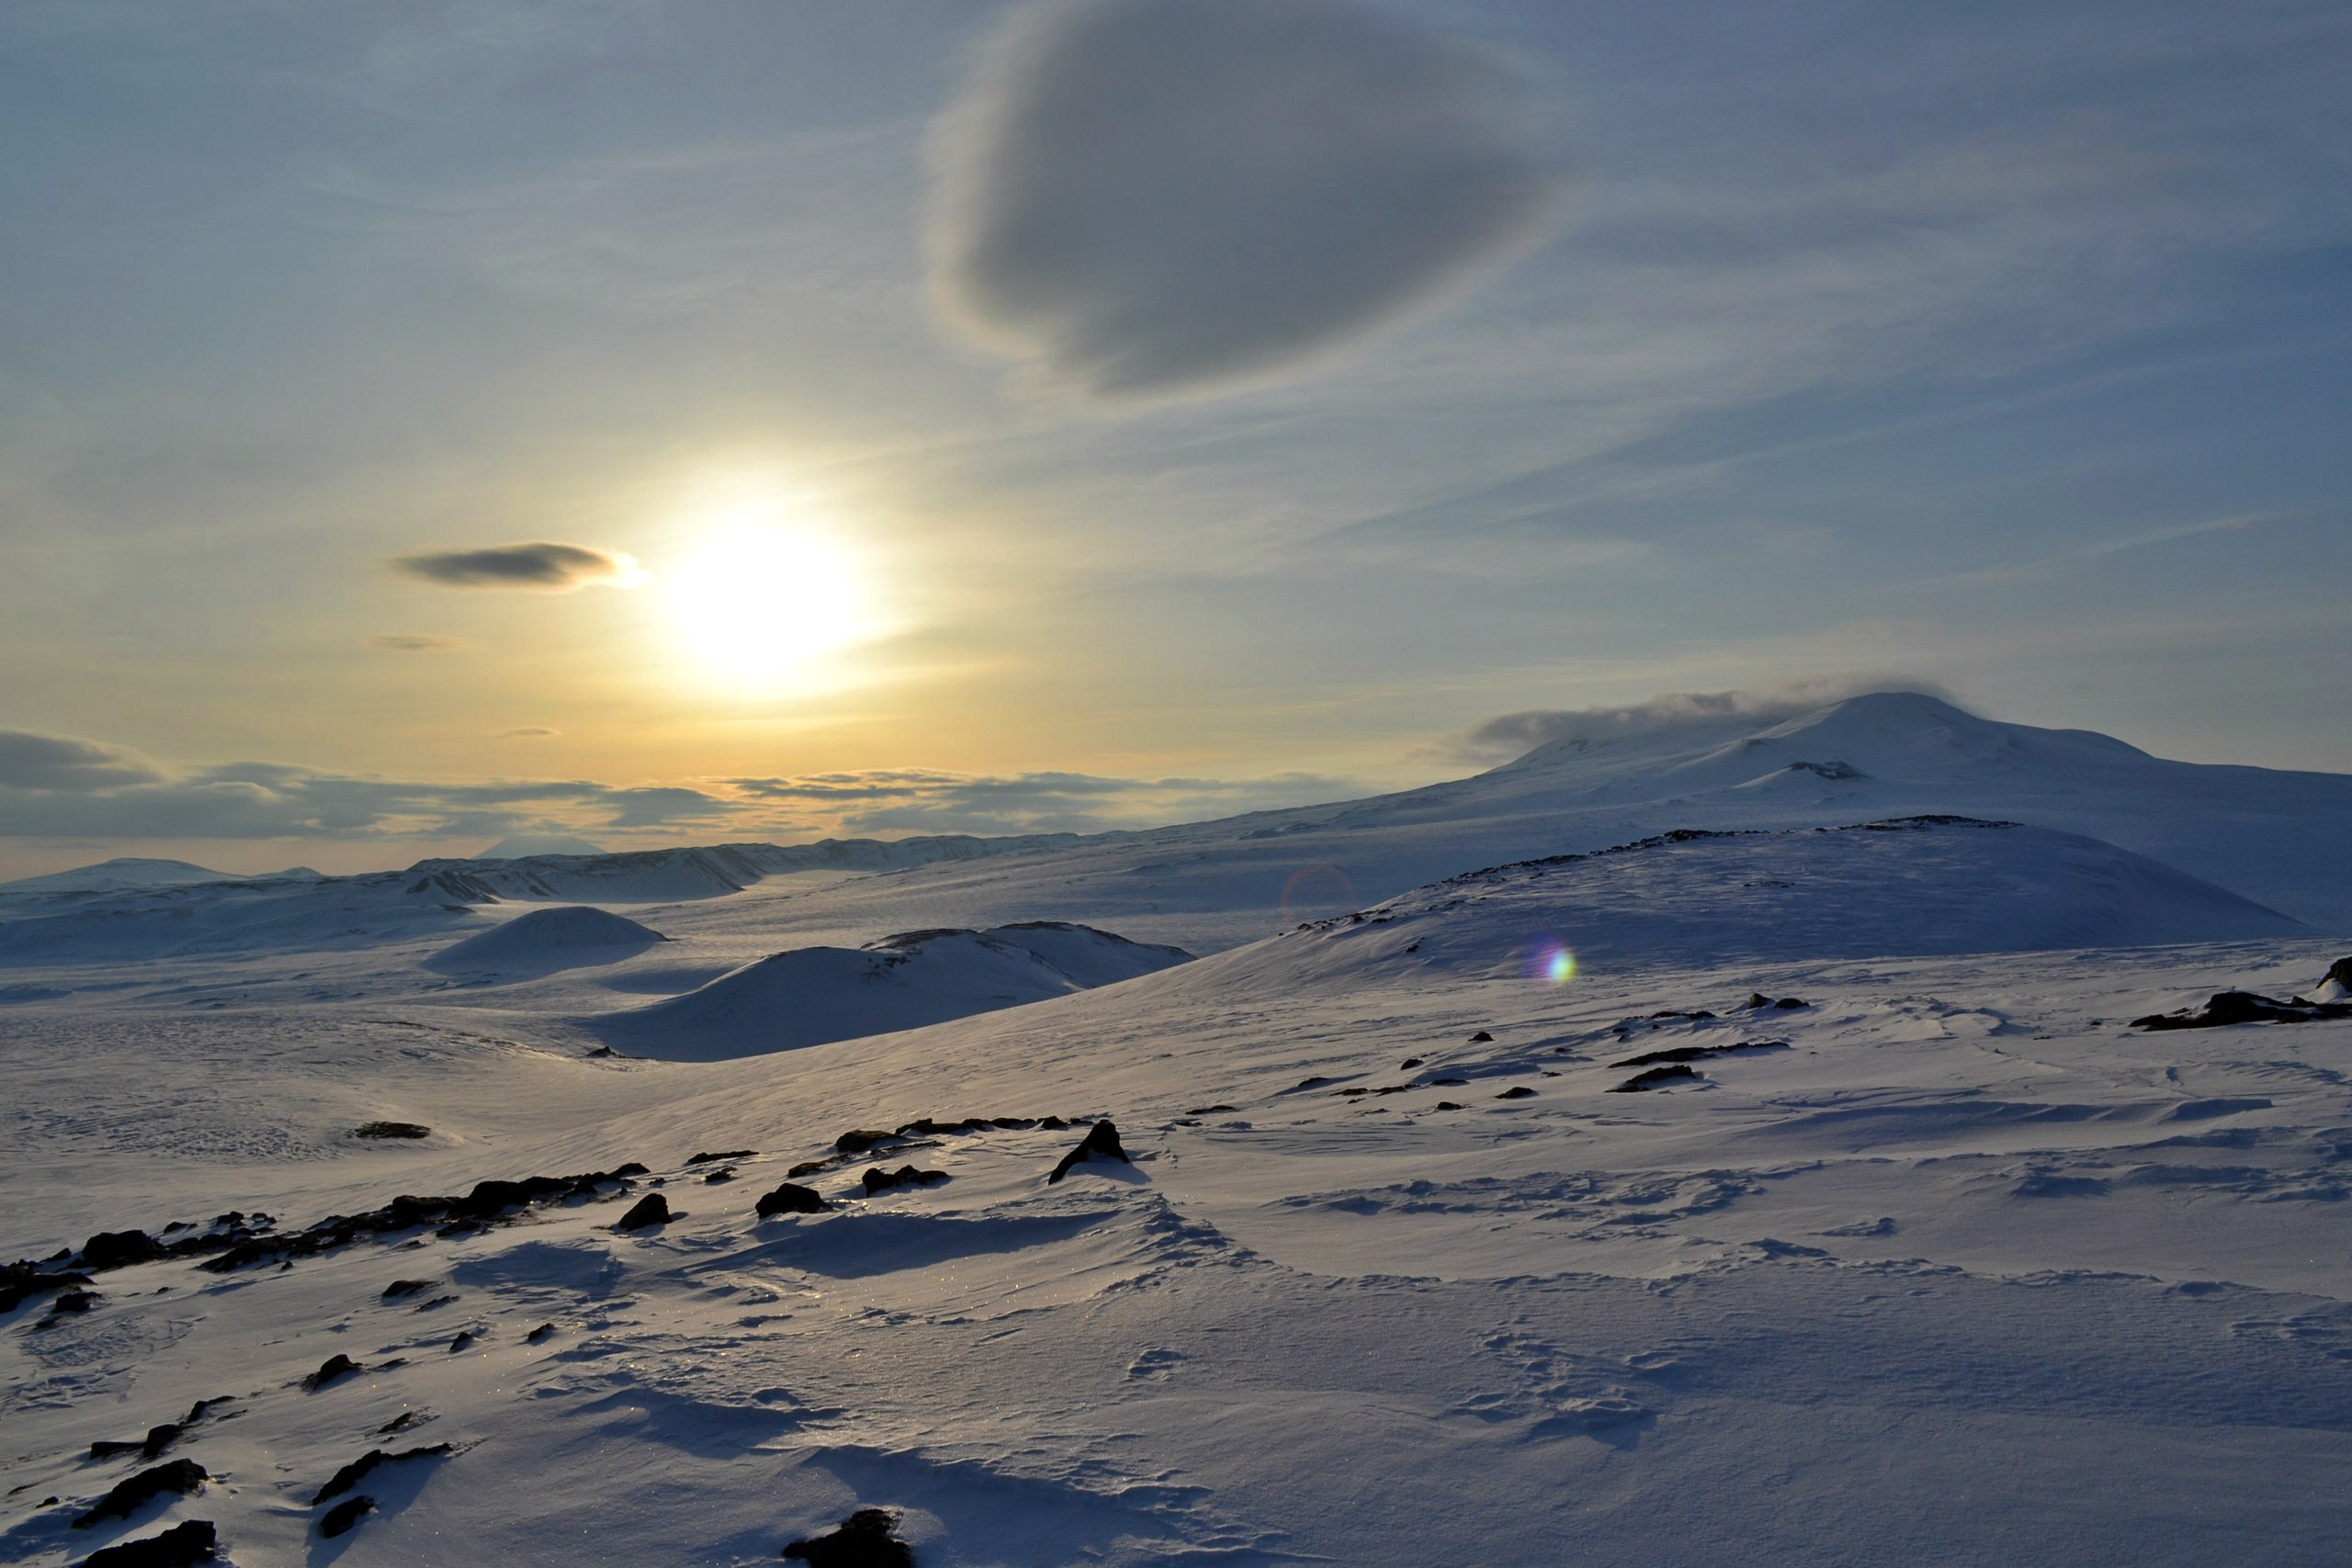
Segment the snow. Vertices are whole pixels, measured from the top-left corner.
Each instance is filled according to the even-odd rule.
[[[626,917],[589,906],[533,908],[450,945],[427,962],[434,967],[456,972],[567,968],[618,961],[665,940],[659,932]]]
[[[2349,950],[2335,868],[2348,781],[2166,763],[2098,738],[2002,726],[1906,697],[1759,729],[1745,719],[1559,748],[1432,791],[1139,834],[957,850],[752,847],[426,868],[298,888],[245,885],[0,899],[2,1257],[42,1258],[97,1233],[264,1211],[282,1232],[489,1179],[648,1166],[632,1182],[455,1235],[421,1227],[220,1274],[182,1258],[96,1272],[89,1311],[53,1316],[41,1298],[0,1315],[0,1560],[62,1564],[186,1519],[214,1520],[234,1562],[750,1564],[870,1506],[891,1509],[922,1568],[1023,1564],[1833,1563],[2306,1564],[2337,1560],[2352,1508],[2352,1020],[2134,1030],[2225,988],[2317,998]],[[212,1480],[88,1531],[67,1521],[146,1461],[88,1455],[227,1394],[173,1447]],[[378,1467],[356,1488],[377,1506],[347,1537],[320,1539],[315,1492],[363,1453],[454,1447]],[[808,1165],[827,1213],[759,1219],[756,1199]],[[1134,1158],[1046,1173],[1104,1115]],[[1340,866],[1357,896],[1312,907],[1281,890],[1308,865]],[[1657,1052],[1688,1055],[1693,1078],[1621,1092]],[[862,1171],[910,1164],[947,1179],[863,1195]],[[842,1156],[837,1139],[924,1119],[935,1129]],[[674,1217],[627,1235],[613,1221],[657,1190]],[[310,1393],[299,1382],[338,1352],[368,1370]],[[2201,862],[2155,852],[2206,822]],[[355,1136],[387,1119],[431,1128],[415,1140]],[[1145,946],[1198,933],[1198,962]]]
[[[1080,925],[1038,923],[981,931],[951,930],[900,934],[856,950],[818,947],[777,953],[728,972],[682,996],[597,1020],[593,1026],[600,1036],[640,1055],[673,1060],[708,1060],[900,1031],[1001,1008],[1020,1006],[1164,969],[1191,958],[1179,949],[1141,944]]]

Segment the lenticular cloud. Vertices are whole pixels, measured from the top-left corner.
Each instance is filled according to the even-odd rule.
[[[987,345],[1032,359],[1046,382],[1094,399],[1144,401],[1285,377],[1370,334],[1442,303],[1540,241],[1561,213],[1566,183],[1528,79],[1510,62],[1349,0],[1046,0],[1020,10],[984,51],[971,82],[933,129],[933,290],[950,319]]]

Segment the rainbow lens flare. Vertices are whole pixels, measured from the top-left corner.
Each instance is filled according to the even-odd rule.
[[[1575,976],[1577,966],[1575,955],[1566,945],[1555,939],[1546,939],[1532,950],[1529,969],[1531,977],[1540,982],[1555,986],[1564,985]]]

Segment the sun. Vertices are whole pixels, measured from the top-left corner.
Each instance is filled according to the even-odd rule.
[[[762,511],[723,515],[699,533],[683,561],[662,575],[674,635],[704,676],[743,690],[772,690],[803,682],[820,663],[870,636],[874,623],[865,571],[854,553],[817,525]]]

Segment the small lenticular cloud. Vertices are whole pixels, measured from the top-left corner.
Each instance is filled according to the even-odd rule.
[[[593,585],[630,588],[648,581],[648,574],[626,552],[545,540],[482,547],[418,552],[396,558],[389,564],[402,573],[439,586],[523,590],[560,592]]]
[[[424,652],[452,651],[463,649],[466,645],[458,639],[432,636],[405,634],[385,634],[369,638],[367,646],[379,650],[400,652]]]
[[[519,727],[495,732],[493,739],[530,739],[557,737],[562,733],[558,729],[543,727]]]
[[[982,344],[1030,359],[1046,384],[1099,400],[1145,402],[1289,377],[1375,333],[1438,308],[1541,242],[1563,212],[1567,182],[1530,76],[1509,61],[1351,0],[1041,0],[1018,11],[986,47],[971,81],[933,128],[933,291],[948,318]]]

